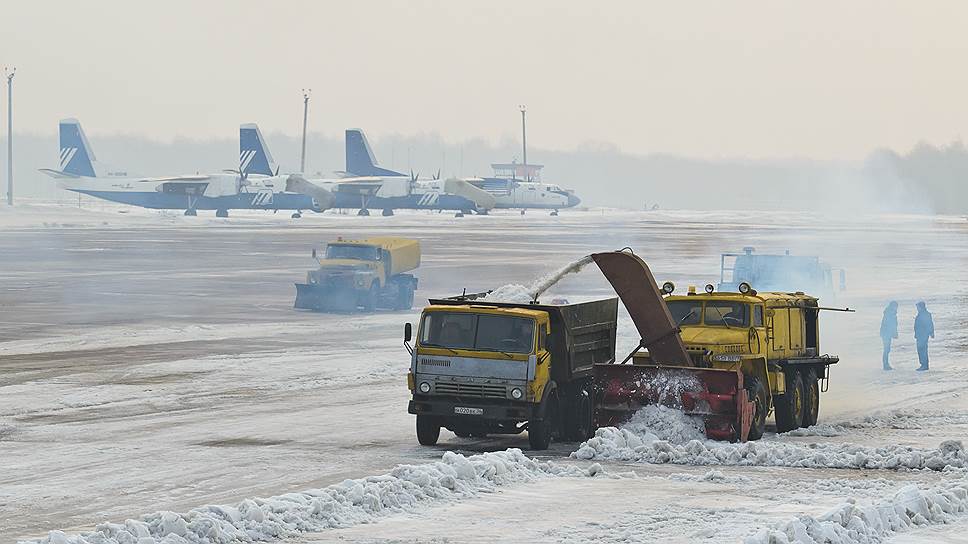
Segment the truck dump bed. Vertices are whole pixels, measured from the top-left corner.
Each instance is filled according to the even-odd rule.
[[[566,383],[576,379],[591,377],[595,363],[604,363],[614,361],[615,351],[618,298],[613,298],[572,304],[556,305],[529,304],[483,301],[474,301],[459,297],[429,300],[432,305],[471,305],[481,307],[520,308],[544,311],[550,315],[552,333],[547,339],[548,348],[554,361],[552,378],[559,383]],[[558,364],[564,360],[568,364]]]

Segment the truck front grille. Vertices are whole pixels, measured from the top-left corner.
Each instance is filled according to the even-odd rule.
[[[502,385],[457,383],[447,382],[437,382],[435,385],[435,393],[443,395],[451,395],[455,396],[484,398],[507,399],[506,387]]]

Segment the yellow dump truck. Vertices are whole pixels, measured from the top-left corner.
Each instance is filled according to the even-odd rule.
[[[596,366],[596,421],[599,426],[619,424],[645,404],[663,403],[703,417],[709,438],[743,441],[762,437],[770,411],[774,412],[778,433],[817,423],[821,391],[825,391],[831,365],[840,361],[837,356],[824,354],[820,347],[819,311],[837,309],[820,307],[817,298],[803,293],[757,292],[748,283],[740,283],[736,292],[717,292],[710,283],[702,293],[690,286],[685,294],[677,294],[671,281],[658,288],[645,262],[628,251],[596,254],[592,256],[621,297],[642,338],[639,346],[622,363]]]
[[[412,358],[408,384],[412,394],[408,412],[416,415],[416,432],[419,444],[436,445],[442,426],[461,437],[519,433],[527,429],[532,449],[545,449],[555,439],[583,440],[593,436],[592,373],[593,365],[614,360],[617,313],[617,298],[575,304],[553,305],[505,303],[473,300],[474,295],[432,300],[422,313],[415,343],[411,348],[412,325],[405,324],[404,340]]]
[[[418,280],[410,272],[419,267],[421,256],[420,244],[417,240],[393,237],[375,237],[358,240],[339,240],[328,243],[321,257],[314,248],[312,254],[319,264],[319,269],[308,271],[306,283],[296,283],[297,294],[294,306],[299,309],[324,310],[354,310],[361,307],[368,312],[378,307],[404,310],[411,309]]]

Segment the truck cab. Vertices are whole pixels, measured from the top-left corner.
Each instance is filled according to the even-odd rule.
[[[408,385],[412,394],[408,412],[417,416],[417,437],[420,444],[431,445],[437,443],[441,426],[462,437],[495,434],[516,434],[528,429],[531,447],[544,450],[553,439],[565,435],[586,438],[592,434],[591,370],[594,363],[613,360],[617,299],[561,306],[463,301],[456,298],[434,300],[422,312],[412,352]],[[412,331],[409,325],[405,330],[405,342],[411,341]]]

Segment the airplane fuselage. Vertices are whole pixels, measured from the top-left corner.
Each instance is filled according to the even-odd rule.
[[[132,178],[94,178],[78,177],[59,181],[59,185],[67,190],[114,202],[154,209],[199,210],[231,210],[244,209],[267,210],[305,210],[322,211],[314,198],[304,194],[277,190],[285,187],[285,177],[267,177],[247,181],[245,185],[241,184],[237,175],[213,175],[194,183],[185,181],[173,182]]]

